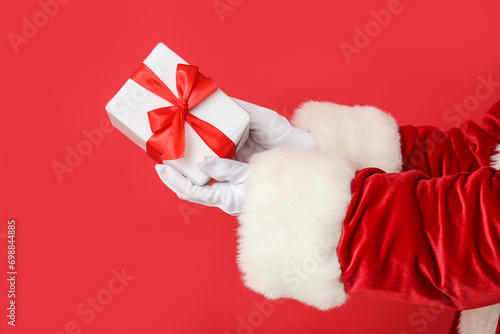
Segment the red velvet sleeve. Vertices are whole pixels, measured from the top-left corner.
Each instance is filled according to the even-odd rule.
[[[365,292],[379,297],[426,305],[430,304],[453,309],[466,309],[480,307],[500,302],[500,173],[492,168],[484,167],[472,173],[460,173],[439,178],[431,178],[418,171],[388,174],[378,169],[370,168],[359,171],[352,183],[353,196],[344,222],[342,235],[337,251],[342,270],[342,279],[347,293]]]
[[[500,139],[500,100],[485,113],[479,124],[471,121],[466,121],[457,128],[452,128],[446,131],[430,126],[414,126],[408,125],[399,127],[402,147],[403,165],[403,170],[418,170],[431,177],[437,177],[462,172],[472,172],[483,166],[490,166],[490,159]]]

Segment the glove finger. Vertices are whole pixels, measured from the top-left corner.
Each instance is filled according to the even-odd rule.
[[[177,170],[171,166],[161,164],[157,164],[156,169],[160,178],[167,187],[169,188],[181,199],[208,206],[215,206],[213,197],[214,196],[210,193],[214,191],[208,186],[197,186],[195,185]]]
[[[219,181],[228,181],[235,184],[240,184],[244,182],[250,173],[250,167],[248,164],[244,163],[234,160],[210,157],[200,157],[195,160],[196,165],[197,163],[198,168],[211,177]]]
[[[225,212],[231,215],[238,215],[240,212],[241,200],[243,195],[241,193],[238,188],[231,183],[227,182],[219,182],[207,187],[212,188],[211,197],[214,203],[217,203],[217,205],[213,205],[218,207]]]

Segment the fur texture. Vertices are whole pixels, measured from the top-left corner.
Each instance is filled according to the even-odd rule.
[[[309,151],[288,147],[281,147],[257,154],[251,160],[252,173],[246,183],[245,198],[242,213],[239,218],[238,265],[242,272],[245,285],[271,299],[284,297],[295,299],[322,310],[342,305],[348,297],[340,280],[341,270],[336,251],[340,238],[344,219],[351,198],[350,185],[356,171],[355,165],[344,158],[340,154]]]
[[[495,334],[500,314],[500,304],[495,304],[489,306],[480,308],[463,311],[461,312],[459,328],[459,334]]]
[[[388,114],[375,107],[367,106],[347,106],[326,102],[318,102],[310,101],[301,105],[297,110],[292,121],[293,126],[308,130],[312,133],[316,141],[317,149],[324,151],[338,151],[343,152],[357,164],[358,169],[369,167],[376,167],[388,172],[400,172],[402,167],[402,157],[399,130],[396,121]]]
[[[496,149],[496,154],[492,156],[491,161],[491,166],[496,169],[500,169],[500,144],[499,144]]]

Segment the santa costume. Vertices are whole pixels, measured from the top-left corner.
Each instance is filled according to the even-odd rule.
[[[463,311],[456,317],[450,333],[499,333],[500,297],[500,174],[497,170],[500,166],[500,101],[488,110],[479,124],[467,120],[460,127],[444,131],[428,126],[399,126],[390,115],[374,107],[350,107],[324,102],[307,102],[297,110],[292,122],[294,126],[311,131],[317,146],[310,151],[287,147],[275,148],[255,155],[250,162],[252,172],[245,183],[245,192],[238,232],[238,263],[247,286],[269,298],[291,298],[324,310],[344,305],[350,294],[361,292],[378,297]]]

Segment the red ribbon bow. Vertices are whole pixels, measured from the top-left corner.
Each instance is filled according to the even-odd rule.
[[[146,143],[147,154],[161,164],[165,160],[174,160],[184,157],[185,151],[185,122],[187,122],[214,153],[223,158],[231,158],[235,155],[236,149],[234,143],[223,133],[215,127],[193,115],[188,111],[217,89],[215,82],[199,73],[198,67],[185,64],[178,64],[176,72],[176,84],[179,97],[176,97],[160,78],[145,64],[141,64],[137,70],[132,74],[131,79],[147,90],[169,102],[173,105],[148,111],[148,117],[153,134]]]

